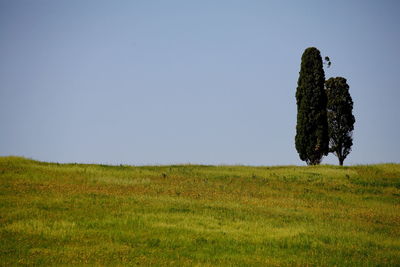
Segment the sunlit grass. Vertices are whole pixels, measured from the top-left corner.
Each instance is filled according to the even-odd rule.
[[[293,166],[267,167],[179,165],[171,166],[146,166],[142,167],[44,163],[17,157],[1,157],[0,162],[0,264],[6,266],[18,264],[37,265],[89,264],[94,265],[200,265],[240,265],[279,266],[286,265],[359,266],[398,265],[400,261],[400,165],[394,164],[343,167],[331,166],[297,167]]]

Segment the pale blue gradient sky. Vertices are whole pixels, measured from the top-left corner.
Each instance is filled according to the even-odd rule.
[[[353,151],[344,164],[400,162],[400,81],[400,1],[115,1],[0,0],[0,155],[19,155],[45,161],[122,164],[160,164],[183,163],[273,165],[304,164],[298,157],[294,144],[296,117],[295,93],[302,53],[306,47],[315,46],[332,59],[332,67],[326,70],[326,77],[341,76],[347,78],[355,105],[354,112],[356,119]],[[330,155],[322,162],[338,164],[336,158]]]

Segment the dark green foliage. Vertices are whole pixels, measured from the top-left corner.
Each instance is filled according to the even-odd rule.
[[[329,57],[327,55],[324,59],[324,65],[325,63],[328,69],[331,65],[331,62]]]
[[[300,75],[298,81],[298,85],[296,94],[297,106],[297,119],[295,143],[301,160],[306,161],[308,165],[312,165],[319,164],[323,156],[329,152],[329,143],[327,117],[327,113],[326,109],[327,101],[326,95],[324,88],[325,78],[322,59],[318,48],[311,47],[306,49],[302,55]]]
[[[352,138],[352,133],[354,129],[355,118],[352,113],[353,107],[353,102],[349,92],[349,87],[345,78],[341,77],[337,77],[328,79],[325,84],[327,97],[328,97],[327,111],[329,132],[330,139],[329,143],[330,147],[330,152],[332,152],[338,157],[340,166],[343,162],[350,152],[353,143]]]

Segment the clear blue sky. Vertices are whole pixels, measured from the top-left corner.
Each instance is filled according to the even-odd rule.
[[[148,1],[102,1],[0,0],[0,155],[19,155],[45,161],[121,164],[160,164],[183,163],[271,165],[304,164],[298,157],[294,144],[296,117],[295,93],[302,54],[305,48],[312,46],[319,48],[323,56],[330,56],[333,66],[326,70],[326,77],[340,76],[347,77],[354,103],[354,112],[356,120],[353,151],[344,164],[400,162],[400,1]],[[330,155],[322,162],[338,164],[336,158]]]

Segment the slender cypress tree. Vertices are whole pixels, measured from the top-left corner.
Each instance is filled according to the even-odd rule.
[[[325,84],[326,92],[328,98],[327,111],[329,134],[330,139],[329,143],[330,147],[330,152],[332,152],[338,157],[339,163],[342,166],[345,159],[351,151],[352,143],[353,145],[352,133],[354,129],[355,118],[352,113],[353,107],[353,102],[349,90],[349,86],[345,78],[341,77],[337,77],[328,79]]]
[[[321,55],[319,50],[313,46],[305,50],[301,59],[301,67],[296,94],[297,110],[297,119],[295,143],[297,151],[301,160],[305,161],[309,165],[315,165],[320,163],[323,156],[328,154],[329,150],[329,142],[327,116],[327,97],[324,89],[325,77]]]

